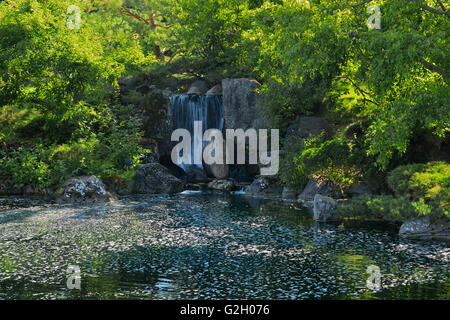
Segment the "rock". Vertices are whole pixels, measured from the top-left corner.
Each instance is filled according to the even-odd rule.
[[[189,95],[204,95],[208,90],[208,86],[206,82],[207,81],[197,80],[191,85],[187,93]]]
[[[72,178],[63,183],[59,189],[55,192],[55,196],[57,201],[68,202],[106,202],[110,201],[117,200],[117,195],[107,190],[105,185],[95,176],[83,176]]]
[[[204,164],[204,168],[208,176],[210,176],[220,180],[220,179],[224,179],[228,178],[230,172],[229,167],[227,164],[214,164],[210,165]]]
[[[363,195],[371,195],[372,193],[369,187],[366,185],[362,183],[359,183],[352,185],[346,193],[352,197],[355,197]]]
[[[251,183],[254,181],[256,176],[260,174],[260,170],[258,165],[246,164],[244,165],[234,165],[230,166],[230,178],[231,178],[238,182],[243,183]]]
[[[209,90],[206,93],[207,96],[211,96],[222,95],[223,91],[222,89],[222,85],[220,84],[217,85],[213,87]]]
[[[0,184],[0,195],[8,195],[6,196],[13,195],[18,195],[22,194],[22,193],[21,189],[16,187],[15,184],[14,180],[12,178],[8,178],[6,179],[1,179]]]
[[[188,183],[208,182],[209,180],[207,175],[205,171],[201,168],[194,166],[190,166],[190,167],[186,169],[186,178]]]
[[[138,106],[138,107],[142,114],[142,127],[144,131],[144,137],[150,145],[157,145],[157,148],[151,148],[152,151],[157,151],[154,155],[160,158],[164,156],[170,156],[174,144],[171,139],[173,128],[171,92],[166,90],[152,89],[148,94],[144,96]]]
[[[194,191],[201,191],[204,187],[204,186],[197,184],[186,184],[185,186],[185,190]]]
[[[282,194],[282,199],[285,200],[291,201],[295,201],[297,197],[297,193],[295,191],[290,189],[284,186]]]
[[[342,198],[343,195],[339,187],[327,180],[318,178],[311,178],[302,193],[298,197],[298,201],[309,201],[313,200],[316,194],[318,194],[335,198]]]
[[[183,192],[184,188],[183,183],[178,179],[169,173],[168,169],[162,165],[158,163],[151,163],[149,164],[141,165],[137,170],[135,179],[134,190],[136,193],[153,194],[171,194]]]
[[[262,104],[260,95],[255,91],[262,86],[255,80],[251,79],[224,79],[222,82],[225,128],[232,129],[237,129],[241,128],[245,130],[249,128],[255,128],[266,127],[266,122],[261,113],[261,104]]]
[[[212,189],[213,190],[224,192],[227,192],[235,190],[236,187],[234,183],[228,180],[214,180],[208,184],[208,188]]]
[[[146,164],[146,163],[150,163],[159,162],[160,158],[158,142],[154,139],[145,137],[141,137],[139,140],[139,144],[145,149],[147,149],[151,151],[150,153],[146,153],[141,159],[141,163]]]
[[[221,179],[225,179],[229,177],[230,171],[229,167],[226,163],[226,143],[224,140],[223,147],[223,153],[222,164],[217,164],[217,163],[209,165],[204,162],[203,161],[203,165],[204,169],[209,177],[212,177],[221,180]]]
[[[302,117],[294,123],[288,127],[285,139],[287,142],[291,141],[296,142],[300,139],[304,139],[310,136],[317,136],[324,132],[325,132],[326,137],[331,137],[333,130],[331,126],[328,121],[322,118],[316,117]]]
[[[53,193],[51,189],[47,188],[42,188],[38,186],[32,185],[26,185],[23,189],[22,191],[23,195],[30,196],[36,195],[37,196],[49,196]]]
[[[314,220],[319,221],[325,221],[336,220],[333,216],[333,214],[337,207],[337,202],[333,199],[329,197],[323,196],[319,194],[317,194],[314,198],[314,205],[313,209],[314,215]]]
[[[133,180],[114,176],[111,176],[104,179],[105,184],[108,188],[121,196],[129,195],[132,194],[133,190],[134,184]]]
[[[404,222],[400,227],[399,234],[402,237],[413,239],[421,239],[428,240],[433,239],[450,241],[450,220],[443,221],[439,221],[432,223],[428,216]]]
[[[249,195],[260,196],[281,196],[283,191],[283,187],[280,181],[274,176],[263,176],[253,181],[254,182],[245,189],[245,193]]]

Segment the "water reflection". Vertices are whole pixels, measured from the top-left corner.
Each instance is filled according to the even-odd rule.
[[[0,299],[57,299],[74,298],[127,299],[131,298],[154,299],[363,299],[383,298],[406,299],[449,298],[449,273],[450,247],[444,243],[428,242],[411,242],[399,239],[396,235],[397,226],[345,224],[325,224],[313,223],[310,212],[299,207],[237,195],[220,195],[185,194],[173,196],[150,196],[132,197],[115,203],[92,206],[50,205],[11,206],[0,204],[3,209],[0,213]],[[78,264],[82,271],[81,290],[66,290],[66,269],[69,264]],[[366,289],[367,269],[368,265],[378,265],[382,274],[382,289],[376,292]]]

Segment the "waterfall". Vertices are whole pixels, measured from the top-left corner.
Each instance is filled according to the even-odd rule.
[[[192,137],[191,146],[192,146],[191,155],[193,161],[195,154],[202,155],[204,144],[203,137],[197,137],[197,139],[201,139],[200,144],[203,148],[200,150],[195,150],[194,121],[201,121],[203,130],[202,134],[209,129],[217,129],[222,131],[224,126],[224,109],[222,96],[218,95],[205,96],[189,95],[174,95],[172,98],[172,102],[174,125],[174,129],[185,129],[189,131]],[[182,167],[185,171],[190,165],[182,165]]]

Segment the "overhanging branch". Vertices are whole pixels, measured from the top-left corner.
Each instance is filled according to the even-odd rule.
[[[420,7],[425,10],[432,13],[442,15],[446,15],[449,19],[450,17],[450,12],[446,11],[444,4],[440,1],[440,5],[442,9],[442,10],[434,8],[431,7],[425,4],[421,3],[421,1],[417,0],[405,0],[409,2],[414,2],[418,4],[419,6]]]
[[[372,103],[376,105],[378,105],[376,102],[370,99],[366,98],[367,95],[369,95],[369,93],[361,88],[349,77],[345,75],[341,76],[339,76],[336,78],[344,79],[348,80],[356,89],[363,97],[363,101]]]
[[[359,3],[351,6],[353,8],[355,8],[363,5],[368,3],[372,1],[373,0],[366,0],[364,1]]]
[[[448,76],[446,72],[437,66],[429,62],[423,58],[421,58],[420,62],[427,70],[440,74],[443,78],[446,83],[448,82]]]

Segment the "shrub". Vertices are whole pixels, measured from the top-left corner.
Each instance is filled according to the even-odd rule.
[[[450,165],[444,162],[433,162],[425,164],[412,164],[398,167],[388,174],[387,181],[389,186],[396,195],[374,196],[367,196],[354,199],[347,205],[338,208],[338,215],[345,217],[353,217],[357,216],[367,219],[385,219],[402,221],[408,219],[421,216],[429,216],[433,218],[438,219],[445,217],[450,218]]]
[[[397,221],[401,222],[410,219],[421,216],[428,215],[434,218],[440,218],[449,214],[442,209],[425,203],[424,199],[422,198],[417,201],[413,202],[407,196],[399,197],[395,197],[391,195],[372,196],[364,195],[353,199],[346,204],[337,208],[336,215],[345,218],[355,218],[355,217],[366,220],[384,220]]]
[[[423,199],[426,203],[441,207],[447,211],[450,205],[450,165],[444,162],[432,162],[425,164],[412,164],[395,168],[388,176],[387,181],[389,186],[396,195],[408,195],[411,200],[418,200]]]
[[[286,185],[294,188],[299,191],[305,186],[310,176],[320,176],[339,186],[343,189],[350,186],[362,177],[361,163],[365,161],[361,157],[360,151],[355,146],[353,141],[340,137],[336,137],[330,140],[326,140],[323,135],[306,139],[295,145],[290,145],[286,146],[287,154],[285,158],[281,160],[279,176],[282,182]]]

